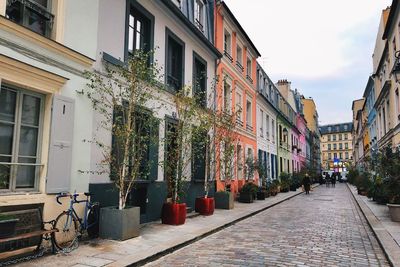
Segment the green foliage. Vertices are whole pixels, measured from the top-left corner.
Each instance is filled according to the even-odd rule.
[[[399,149],[394,150],[389,146],[381,150],[378,155],[377,164],[377,176],[382,179],[380,188],[378,188],[382,194],[386,195],[388,202],[392,204],[400,204],[400,153]]]
[[[283,172],[280,175],[280,181],[281,189],[285,190],[289,190],[290,184],[290,177],[291,177],[289,173]]]
[[[349,170],[347,174],[347,178],[349,183],[355,185],[356,178],[359,176],[359,172],[356,168],[352,167],[350,168],[349,169]]]
[[[147,179],[151,162],[148,158],[148,153],[153,143],[158,142],[158,136],[151,133],[158,130],[157,126],[159,121],[146,107],[158,92],[158,85],[156,81],[159,71],[156,65],[148,63],[152,53],[137,50],[129,59],[125,65],[117,66],[105,63],[105,69],[99,72],[86,72],[87,86],[81,93],[87,96],[99,118],[97,128],[105,130],[112,133],[112,146],[97,136],[90,140],[83,141],[95,144],[102,153],[103,158],[96,171],[88,171],[99,174],[108,173],[119,191],[119,209],[125,208],[127,198],[133,186],[136,179]]]
[[[279,187],[281,184],[279,180],[280,179],[274,179],[271,183],[269,190],[271,192],[277,192]]]
[[[248,183],[244,184],[240,190],[240,193],[249,193],[256,194],[258,190],[258,186],[255,184],[251,182],[246,182]]]

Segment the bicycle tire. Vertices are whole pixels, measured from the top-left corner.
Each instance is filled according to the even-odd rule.
[[[75,217],[70,214],[70,211],[64,211],[56,218],[55,227],[55,228],[59,230],[53,234],[55,235],[52,235],[53,241],[55,245],[58,249],[67,249],[74,245],[74,241],[78,235],[78,229],[77,225],[78,225],[76,220]],[[66,227],[66,222],[68,218],[72,219],[71,223],[69,223]]]
[[[98,204],[94,204],[90,209],[88,212],[87,217],[88,228],[87,229],[88,236],[91,238],[97,238],[99,235],[99,209],[100,209]]]

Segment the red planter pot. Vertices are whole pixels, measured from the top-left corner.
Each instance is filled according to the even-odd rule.
[[[186,203],[164,203],[162,209],[161,219],[163,224],[176,225],[181,225],[185,223],[186,217]]]
[[[202,215],[209,216],[213,214],[214,213],[215,205],[214,198],[210,197],[204,198],[206,197],[197,197],[195,201],[195,211],[201,214]]]

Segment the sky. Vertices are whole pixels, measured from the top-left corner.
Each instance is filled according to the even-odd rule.
[[[338,0],[332,1],[322,0],[224,0],[260,52],[261,57],[257,60],[275,83],[280,79],[286,79],[291,82],[292,89],[296,88],[306,97],[312,97],[316,103],[320,125],[352,121],[351,101],[361,98],[369,77],[372,73],[372,56],[382,10],[391,5],[391,0]]]

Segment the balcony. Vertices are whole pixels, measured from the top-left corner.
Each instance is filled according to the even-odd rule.
[[[6,18],[31,30],[37,33],[46,37],[50,37],[54,21],[54,15],[49,12],[46,7],[42,6],[37,3],[33,1],[27,0],[7,0],[6,9]]]
[[[251,82],[252,83],[253,83],[253,79],[251,78],[249,74],[246,75],[247,80]]]
[[[242,65],[239,61],[236,61],[236,66],[242,73],[244,71],[244,67]]]
[[[253,131],[253,127],[251,125],[247,124],[246,125],[246,129],[249,131]]]
[[[224,50],[224,54],[232,63],[233,61],[233,57],[227,52],[229,51]]]
[[[204,33],[204,27],[201,22],[197,19],[195,19],[195,25],[200,31]]]
[[[243,123],[241,119],[237,118],[236,121],[236,122],[239,126],[243,127]]]

